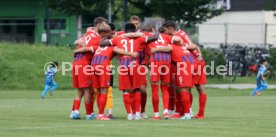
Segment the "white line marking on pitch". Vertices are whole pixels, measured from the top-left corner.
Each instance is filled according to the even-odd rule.
[[[111,124],[107,124],[93,125],[94,124],[90,125],[79,125],[71,126],[65,125],[49,126],[43,126],[45,127],[41,126],[27,127],[26,127],[10,128],[13,129],[19,130],[28,129],[42,129],[57,128],[61,128],[78,127],[118,127],[135,126],[142,126],[140,125],[147,126],[188,126],[201,125],[204,123],[188,123],[187,125],[178,123],[168,124],[170,123],[166,124],[128,124],[130,123],[117,124],[109,123]]]

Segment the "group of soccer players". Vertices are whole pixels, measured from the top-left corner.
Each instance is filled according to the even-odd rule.
[[[205,91],[204,86],[207,82],[204,69],[205,63],[198,46],[192,43],[189,37],[183,30],[177,29],[177,24],[173,21],[167,21],[156,31],[154,27],[145,25],[141,27],[141,22],[138,16],[132,16],[129,23],[125,25],[124,31],[115,32],[113,24],[108,24],[106,19],[101,17],[94,18],[94,28],[88,28],[86,33],[79,39],[75,41],[76,48],[74,51],[74,57],[72,73],[73,79],[73,87],[79,89],[73,103],[72,111],[70,117],[73,119],[80,119],[79,109],[82,96],[84,99],[86,114],[86,119],[109,120],[113,118],[111,112],[105,115],[104,112],[108,100],[112,100],[112,95],[107,95],[112,93],[111,87],[112,87],[111,61],[117,54],[119,62],[118,75],[119,89],[123,95],[123,101],[127,114],[127,119],[130,120],[134,119],[137,120],[149,118],[145,111],[147,99],[147,73],[150,69],[150,81],[152,96],[152,102],[154,113],[151,119],[156,120],[160,120],[159,107],[159,86],[162,92],[163,110],[162,118],[167,119],[179,119],[188,120],[193,118],[200,119],[204,119],[204,111],[207,97]],[[199,94],[199,111],[195,116],[191,109],[193,97],[190,89],[195,86]],[[94,112],[94,102],[97,102],[98,110],[98,116]]]

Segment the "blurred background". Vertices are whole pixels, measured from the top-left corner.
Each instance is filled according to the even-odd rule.
[[[207,64],[211,64],[212,60],[216,66],[221,65],[225,65],[232,68],[234,71],[233,75],[217,76],[219,75],[209,76],[210,82],[215,81],[215,83],[240,82],[253,83],[254,81],[258,63],[261,59],[267,59],[270,63],[269,70],[271,71],[269,78],[273,80],[276,76],[276,52],[275,48],[276,42],[276,0],[167,0],[165,1],[155,0],[59,0],[0,0],[0,45],[1,49],[0,70],[1,77],[0,82],[7,84],[0,85],[4,88],[22,87],[20,82],[14,83],[16,78],[23,72],[14,69],[19,67],[27,69],[25,71],[33,71],[33,68],[39,68],[31,74],[30,79],[36,79],[43,76],[40,71],[45,63],[52,60],[65,61],[72,61],[72,55],[68,53],[72,47],[72,43],[86,32],[86,28],[93,26],[93,19],[98,16],[103,16],[116,25],[116,30],[122,30],[124,25],[132,15],[136,15],[140,17],[142,24],[151,25],[158,28],[163,24],[165,20],[173,20],[177,22],[179,28],[182,29],[189,35],[193,42],[201,46]],[[15,72],[14,76],[8,75],[8,71]],[[38,45],[38,47],[29,48],[29,45]],[[64,83],[69,83],[70,85],[70,80],[64,80]],[[43,84],[41,77],[41,84],[36,87],[41,87]],[[13,52],[15,57],[10,59]],[[45,45],[50,45],[46,47],[40,48]],[[16,48],[17,51],[10,52]],[[25,65],[21,62],[27,63],[29,65]],[[32,85],[32,80],[28,83]],[[233,63],[229,66],[229,62]],[[40,66],[36,66],[39,62]]]

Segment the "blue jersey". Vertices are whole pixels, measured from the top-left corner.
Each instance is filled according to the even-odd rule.
[[[261,65],[258,71],[257,78],[257,85],[262,84],[264,82],[266,82],[262,80],[262,75],[264,75],[266,71],[266,67],[263,65]]]
[[[54,81],[54,76],[56,72],[57,71],[55,67],[51,67],[46,73],[46,77],[45,82],[47,84],[49,84]]]

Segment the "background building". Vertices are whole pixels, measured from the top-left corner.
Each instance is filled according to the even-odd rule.
[[[37,43],[42,43],[46,42],[46,8],[44,0],[10,0],[8,1],[0,1],[0,41],[20,42]],[[77,16],[66,16],[55,13],[51,10],[49,11],[50,15],[50,44],[68,44],[73,42],[77,37]]]
[[[225,6],[227,10],[227,11],[220,15],[211,19],[206,22],[199,25],[198,28],[198,41],[203,44],[207,46],[217,46],[221,43],[226,44],[242,44],[250,46],[263,45],[271,44],[276,45],[276,12],[272,11],[264,11],[265,0],[223,0]]]

